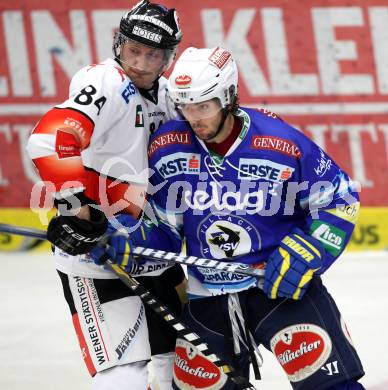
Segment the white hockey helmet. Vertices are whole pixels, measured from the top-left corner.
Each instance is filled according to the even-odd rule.
[[[177,106],[194,103],[198,103],[209,100],[214,98],[218,99],[223,109],[231,108],[236,100],[237,96],[238,71],[235,61],[231,55],[226,49],[219,47],[209,49],[205,48],[200,49],[191,47],[186,49],[178,59],[168,81],[168,92],[171,99]]]

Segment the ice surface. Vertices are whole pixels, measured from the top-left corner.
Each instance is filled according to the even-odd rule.
[[[70,390],[89,390],[89,377],[80,354],[69,311],[62,295],[60,282],[49,255],[20,253],[8,254],[0,253],[0,390]],[[363,362],[366,374],[361,383],[369,390],[388,390],[388,252],[370,253],[346,254],[325,275],[324,282],[336,299]],[[260,383],[259,390],[286,390],[291,388],[273,356],[261,347],[264,358],[264,365],[261,371],[263,379]],[[128,390],[135,390],[129,384]]]

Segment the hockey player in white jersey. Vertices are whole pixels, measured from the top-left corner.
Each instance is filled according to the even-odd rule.
[[[145,309],[140,300],[112,274],[94,264],[87,253],[106,231],[109,217],[118,213],[138,218],[144,206],[148,179],[147,170],[148,166],[146,150],[150,134],[162,123],[171,118],[165,99],[165,80],[161,75],[172,63],[182,36],[176,10],[142,0],[123,16],[113,42],[114,58],[82,68],[72,79],[68,99],[45,114],[34,129],[28,141],[27,150],[47,188],[47,192],[53,195],[59,214],[51,220],[46,234],[55,247],[55,260],[86,366],[93,378],[92,390],[121,389],[146,390],[148,377],[147,365],[152,353],[155,372],[160,381],[160,389],[169,389],[172,375],[172,359],[175,342],[175,334]],[[181,307],[175,288],[184,278],[182,269],[173,267],[162,273],[163,289],[154,277],[143,277],[143,281],[149,289],[165,293],[164,301],[177,311]],[[150,329],[150,343],[148,337],[147,322]]]

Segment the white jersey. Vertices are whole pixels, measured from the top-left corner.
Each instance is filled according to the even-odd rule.
[[[147,170],[148,166],[147,150],[149,135],[161,124],[170,118],[167,112],[165,93],[167,80],[162,77],[159,81],[159,96],[157,104],[143,98],[136,87],[116,61],[110,58],[100,64],[86,66],[76,73],[71,82],[70,87],[69,99],[56,107],[61,108],[72,108],[85,114],[95,123],[89,146],[82,151],[82,159],[85,167],[92,169],[104,175],[125,181],[143,184],[147,184],[148,180]]]
[[[122,201],[130,182],[146,188],[148,181],[148,169],[147,147],[150,134],[163,123],[172,118],[175,113],[166,103],[166,78],[160,77],[158,96],[147,98],[143,97],[115,59],[108,59],[101,63],[86,66],[75,74],[70,85],[69,98],[46,114],[35,128],[29,140],[27,148],[30,155],[38,169],[42,179],[54,182],[57,194],[63,195],[69,190],[73,192],[84,191],[87,196],[104,205],[108,205],[114,213],[123,211]],[[69,256],[56,248],[55,255],[57,268],[67,274],[95,278],[108,278],[112,275],[100,267],[96,266],[87,255],[77,256]],[[68,128],[74,129],[74,133],[69,133]]]

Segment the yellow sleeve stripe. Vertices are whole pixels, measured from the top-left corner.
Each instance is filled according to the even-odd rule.
[[[320,258],[321,258],[321,255],[319,251],[311,244],[300,236],[296,234],[294,235],[299,239],[307,246]]]
[[[273,299],[277,298],[277,294],[279,286],[284,276],[289,269],[290,267],[290,255],[287,251],[282,248],[279,248],[279,252],[283,258],[283,260],[280,271],[280,274],[274,283],[273,286],[271,290],[271,298]]]

